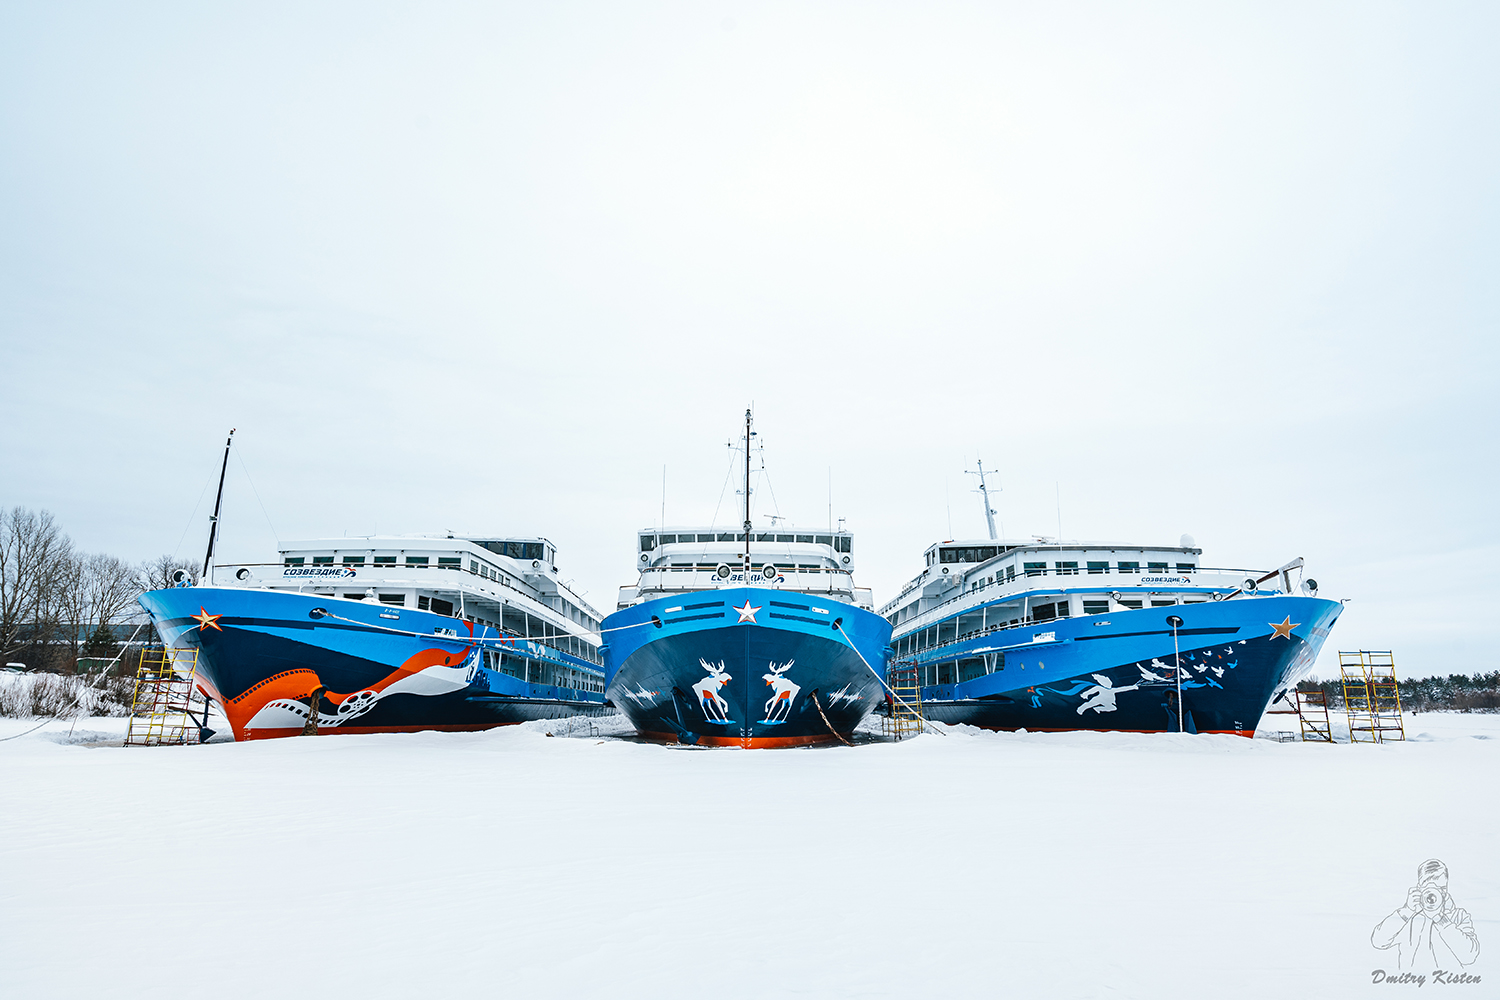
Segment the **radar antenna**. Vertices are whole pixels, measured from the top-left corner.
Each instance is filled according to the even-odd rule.
[[[977,460],[977,472],[972,470],[966,470],[966,474],[971,474],[979,476],[979,487],[977,491],[982,495],[989,536],[990,540],[998,540],[994,516],[997,512],[991,506],[988,494],[985,471],[981,460]]]

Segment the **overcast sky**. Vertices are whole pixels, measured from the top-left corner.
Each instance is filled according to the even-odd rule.
[[[665,466],[667,523],[730,521],[726,444],[753,402],[779,511],[801,525],[825,525],[829,507],[855,531],[860,582],[888,600],[934,541],[986,533],[970,476],[976,455],[996,471],[1005,533],[1092,539],[1169,544],[1191,532],[1207,565],[1272,567],[1301,554],[1329,597],[1351,599],[1328,648],[1394,648],[1403,674],[1494,670],[1497,336],[1500,19],[1495,4],[619,4],[322,4],[8,4],[0,9],[0,329],[6,419],[0,423],[0,503],[51,509],[80,546],[140,559],[168,552],[199,559],[225,432],[238,427],[221,552],[226,560],[273,560],[277,538],[442,531],[545,534],[560,546],[559,566],[604,611],[633,576],[633,531],[660,520]]]

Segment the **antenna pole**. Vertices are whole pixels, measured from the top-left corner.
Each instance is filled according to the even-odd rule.
[[[217,532],[221,511],[229,455],[235,429],[232,428],[227,439],[214,510],[210,520],[210,530],[203,565],[203,580],[208,585],[212,585],[212,562],[215,551]]]
[[[978,475],[980,484],[979,492],[982,496],[989,535],[990,540],[997,540],[998,537],[994,517],[995,512],[992,508],[988,497],[987,486],[982,460],[977,460],[978,471],[969,473]]]
[[[750,546],[750,539],[752,524],[750,509],[750,479],[751,463],[750,452],[752,432],[752,412],[748,407],[745,414],[745,463],[744,486],[744,517],[743,528],[745,536],[744,563],[745,581],[748,585],[751,567]]]

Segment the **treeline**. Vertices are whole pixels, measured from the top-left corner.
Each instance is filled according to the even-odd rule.
[[[114,657],[121,644],[147,617],[135,600],[143,591],[170,586],[174,571],[187,569],[196,581],[199,566],[165,556],[140,564],[131,564],[112,555],[79,551],[48,511],[36,512],[20,506],[0,510],[0,664],[18,663],[29,669],[66,673],[76,671],[79,657]],[[140,639],[154,639],[154,629],[142,629]]]
[[[1448,711],[1500,711],[1500,670],[1472,675],[1453,674],[1446,677],[1432,676],[1420,679],[1398,679],[1397,683],[1403,710],[1409,712]],[[1322,689],[1330,708],[1343,710],[1345,706],[1341,680],[1330,680],[1319,682],[1305,681],[1298,683],[1298,689],[1304,691]]]

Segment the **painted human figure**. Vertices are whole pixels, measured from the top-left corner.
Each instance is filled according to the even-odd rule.
[[[1084,690],[1081,694],[1082,702],[1077,709],[1077,714],[1082,715],[1086,711],[1091,710],[1097,713],[1117,711],[1116,696],[1121,693],[1137,690],[1139,684],[1115,688],[1110,678],[1106,675],[1092,674],[1097,684]]]
[[[1372,931],[1371,944],[1378,949],[1397,948],[1399,969],[1440,969],[1471,965],[1479,955],[1479,943],[1470,913],[1456,904],[1448,893],[1448,869],[1441,861],[1434,859],[1423,862],[1417,870],[1417,884],[1409,889],[1404,903],[1380,922]]]

